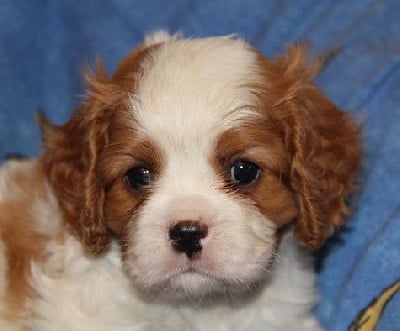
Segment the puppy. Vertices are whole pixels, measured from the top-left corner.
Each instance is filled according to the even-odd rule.
[[[57,126],[43,121],[45,152],[41,157],[27,161],[8,161],[0,169],[0,330],[76,331],[199,330],[321,330],[311,311],[317,299],[310,251],[317,250],[343,221],[343,216],[349,212],[345,202],[353,190],[360,159],[359,128],[311,83],[319,68],[318,63],[310,64],[303,47],[289,47],[288,53],[271,61],[239,38],[227,37],[184,39],[162,33],[152,34],[121,62],[112,76],[108,76],[99,64],[96,74],[86,76],[88,90],[85,99],[65,125]]]

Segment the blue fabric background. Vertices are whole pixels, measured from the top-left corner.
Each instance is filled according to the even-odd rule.
[[[354,317],[383,289],[400,277],[400,37],[400,2],[395,0],[338,0],[334,1],[306,0],[291,1],[233,0],[206,1],[122,0],[118,1],[76,0],[51,1],[37,0],[0,0],[0,160],[10,151],[34,156],[40,152],[39,132],[32,118],[37,107],[43,108],[52,121],[63,123],[76,105],[83,90],[79,72],[97,57],[103,58],[108,70],[112,71],[118,60],[138,43],[146,32],[163,27],[173,32],[180,30],[187,36],[204,36],[237,33],[270,56],[282,51],[287,43],[307,39],[319,54],[339,45],[344,48],[317,79],[317,83],[342,108],[355,113],[364,126],[365,154],[360,194],[356,204],[356,212],[350,219],[347,227],[325,250],[319,280],[323,302],[315,309],[326,330],[345,331]],[[386,308],[377,330],[400,330],[400,298],[398,293]]]

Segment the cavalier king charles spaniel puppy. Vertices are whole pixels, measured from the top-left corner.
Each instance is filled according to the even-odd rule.
[[[311,255],[342,223],[349,212],[346,201],[354,190],[360,155],[359,127],[311,82],[321,67],[321,62],[310,62],[303,46],[290,46],[286,54],[269,60],[238,37],[219,37],[186,39],[160,32],[151,35],[121,62],[110,77],[99,63],[95,74],[86,74],[87,94],[67,123],[58,127],[41,117],[45,153],[36,159],[7,161],[0,169],[0,330],[26,331],[251,330],[311,331],[322,330],[311,311],[317,300]]]

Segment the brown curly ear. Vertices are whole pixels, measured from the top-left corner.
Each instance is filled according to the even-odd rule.
[[[335,228],[344,223],[343,216],[349,213],[346,201],[353,190],[356,175],[360,162],[360,144],[359,127],[344,113],[325,97],[321,91],[310,82],[319,69],[320,64],[312,65],[307,63],[306,51],[300,47],[293,47],[289,49],[288,56],[279,58],[278,63],[286,80],[286,92],[279,102],[284,105],[287,113],[286,143],[291,157],[290,183],[297,196],[299,208],[299,215],[294,230],[298,239],[304,246],[314,249],[319,248],[328,236],[332,234]]]
[[[107,142],[108,138],[108,128],[113,107],[118,106],[118,101],[121,97],[121,91],[111,81],[99,65],[96,76],[87,75],[86,80],[89,90],[86,100],[82,104],[75,112],[69,122],[62,126],[54,126],[40,116],[40,121],[43,133],[46,152],[43,159],[45,163],[49,180],[55,192],[67,223],[73,231],[80,237],[88,252],[98,254],[105,250],[110,240],[109,234],[105,224],[103,212],[104,197],[105,193],[97,167],[100,152]]]

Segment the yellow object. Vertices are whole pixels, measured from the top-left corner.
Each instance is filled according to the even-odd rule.
[[[400,279],[393,284],[387,288],[376,298],[363,310],[360,313],[357,318],[353,322],[347,331],[373,331],[377,325],[381,316],[386,305],[395,294],[400,291]]]

